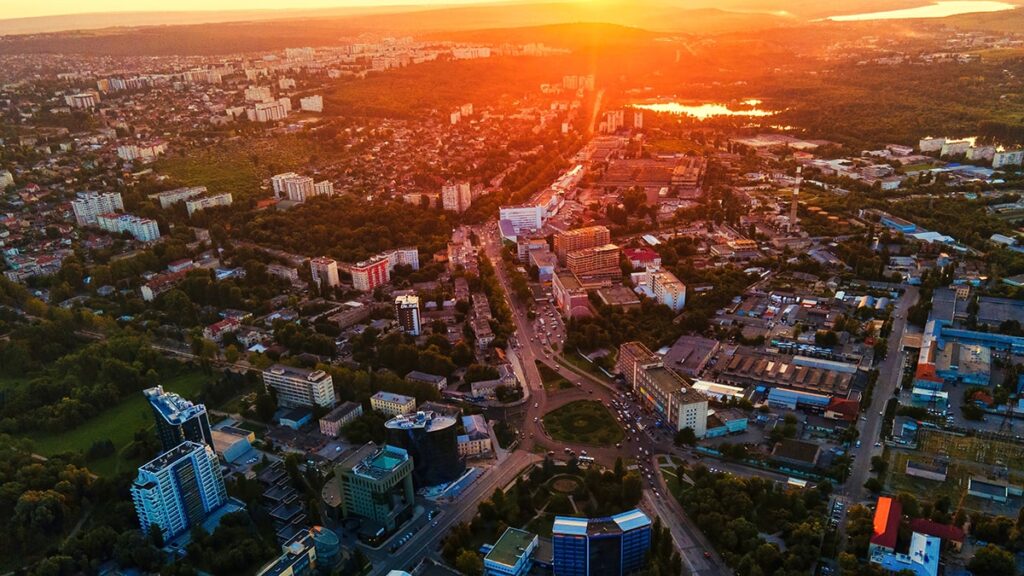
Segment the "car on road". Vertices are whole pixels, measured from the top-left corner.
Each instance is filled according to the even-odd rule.
[[[710,552],[708,551],[704,551],[703,554],[705,558],[711,558],[712,556]]]

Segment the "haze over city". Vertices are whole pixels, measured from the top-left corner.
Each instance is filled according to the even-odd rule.
[[[1024,571],[1024,13],[1017,0],[763,0],[337,1],[75,2],[0,3],[0,573],[21,575],[496,576],[1016,576]]]

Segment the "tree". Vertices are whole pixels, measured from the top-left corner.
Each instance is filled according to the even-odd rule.
[[[1016,576],[1017,573],[1014,556],[1009,552],[992,544],[989,544],[978,550],[968,564],[968,569],[976,576]]]
[[[679,430],[675,435],[674,442],[676,446],[681,446],[685,445],[690,446],[695,446],[697,439],[695,433],[692,427],[687,426]]]
[[[456,559],[455,564],[455,568],[461,573],[467,576],[481,576],[483,569],[483,562],[479,555],[473,551],[469,550],[463,550]]]

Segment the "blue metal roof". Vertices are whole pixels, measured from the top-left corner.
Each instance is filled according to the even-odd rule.
[[[651,524],[651,519],[639,509],[635,509],[610,517],[624,532],[652,525]]]
[[[588,519],[572,517],[556,516],[552,529],[552,535],[586,536],[587,532]]]

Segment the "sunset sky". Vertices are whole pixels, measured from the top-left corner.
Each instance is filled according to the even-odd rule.
[[[443,5],[477,3],[481,0],[176,0],[172,1],[136,0],[46,0],[35,2],[28,2],[24,0],[0,0],[0,19],[83,13],[156,11],[207,11],[230,10],[293,9],[307,9],[355,6],[420,5]]]

